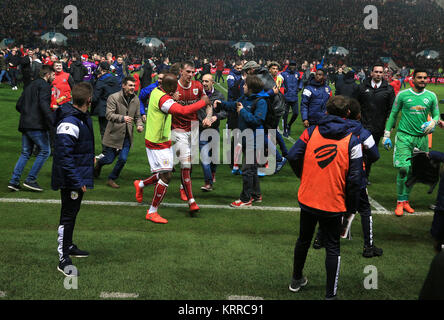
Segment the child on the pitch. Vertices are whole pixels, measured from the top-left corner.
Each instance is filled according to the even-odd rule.
[[[251,206],[253,202],[261,202],[262,198],[257,170],[256,140],[263,137],[263,133],[260,137],[256,129],[262,129],[266,118],[267,110],[267,102],[263,99],[269,96],[263,92],[263,82],[255,75],[248,75],[244,84],[244,95],[236,101],[222,101],[216,100],[214,105],[221,103],[222,108],[232,113],[236,113],[239,115],[238,122],[238,128],[243,132],[246,130],[252,130],[253,136],[249,136],[242,140],[243,164],[242,169],[243,187],[239,199],[231,203],[230,206],[235,207]],[[249,157],[253,155],[251,160]]]

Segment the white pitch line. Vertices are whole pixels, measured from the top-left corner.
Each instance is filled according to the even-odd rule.
[[[283,132],[278,128],[278,132],[285,138],[283,139],[286,139],[290,141],[290,142],[294,144],[295,142],[296,144],[296,140],[290,136],[289,137],[285,137],[283,136]]]
[[[300,207],[283,207],[261,206],[257,206],[234,208],[227,205],[211,205],[201,204],[200,207],[204,209],[218,209],[241,210],[266,211],[300,212]],[[0,198],[0,203],[29,203],[52,204],[60,204],[62,201],[55,199],[37,199],[15,198]],[[136,202],[103,201],[98,201],[86,200],[81,203],[87,205],[117,206],[123,206],[140,207],[148,205],[145,203],[140,204]],[[188,204],[184,203],[162,203],[161,206],[175,208],[188,208]],[[413,214],[407,214],[404,216],[426,216],[433,215],[433,212],[416,212]],[[373,214],[382,214],[387,215],[392,213],[381,206],[385,210],[380,210],[372,211]]]
[[[139,296],[139,294],[135,293],[130,293],[112,292],[101,292],[100,297],[100,298],[105,299],[112,298],[116,298],[120,299],[125,298],[138,298]]]
[[[220,88],[225,92],[226,92],[227,94],[228,90],[218,83],[214,83],[217,84],[219,87]]]
[[[391,212],[384,207],[375,200],[368,195],[368,198],[370,203],[377,211],[382,213],[383,214],[391,214]]]

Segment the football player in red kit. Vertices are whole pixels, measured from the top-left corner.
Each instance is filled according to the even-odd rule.
[[[174,136],[176,155],[178,156],[181,167],[181,179],[182,183],[180,189],[180,193],[182,201],[188,201],[190,212],[194,212],[200,210],[195,201],[192,191],[191,174],[192,163],[191,162],[191,121],[198,121],[197,113],[195,112],[189,115],[173,115],[172,122],[172,131]],[[180,71],[180,75],[176,92],[174,96],[176,102],[184,106],[190,105],[200,100],[205,94],[202,84],[196,80],[192,80],[195,70],[194,63],[186,61],[182,65]],[[207,109],[207,117],[211,117],[212,113],[212,109],[210,105]]]

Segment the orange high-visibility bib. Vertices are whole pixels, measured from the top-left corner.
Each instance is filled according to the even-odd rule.
[[[323,211],[334,212],[346,212],[345,192],[346,182],[346,178],[349,168],[349,145],[351,137],[351,133],[341,140],[328,139],[323,137],[319,132],[318,126],[316,127],[307,144],[304,160],[301,182],[298,193],[298,198],[299,202],[306,206]]]

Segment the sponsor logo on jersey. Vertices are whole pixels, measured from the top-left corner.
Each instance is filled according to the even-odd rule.
[[[314,158],[319,159],[318,163],[319,167],[323,169],[329,165],[335,158],[337,154],[337,145],[333,144],[327,144],[316,149],[315,151],[316,157]]]
[[[425,110],[426,108],[426,107],[418,105],[416,106],[410,107],[410,110],[421,111]]]

